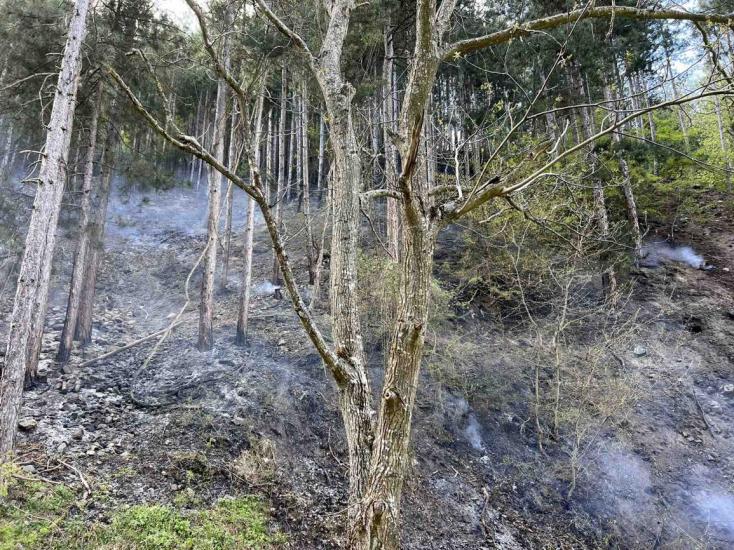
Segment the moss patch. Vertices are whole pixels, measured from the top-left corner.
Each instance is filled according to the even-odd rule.
[[[190,550],[223,550],[249,548],[258,549],[275,547],[284,542],[285,537],[269,528],[269,518],[261,501],[253,496],[231,497],[222,498],[212,506],[189,509],[180,505],[145,504],[123,508],[110,517],[108,523],[84,524],[82,509],[84,504],[78,502],[75,494],[70,488],[27,478],[19,470],[3,466],[7,491],[6,496],[0,499],[0,550],[41,549]]]

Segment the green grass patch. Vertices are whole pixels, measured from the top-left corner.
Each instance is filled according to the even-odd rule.
[[[273,548],[285,542],[285,536],[272,530],[269,525],[269,516],[261,501],[255,496],[225,497],[209,507],[187,508],[180,505],[142,504],[124,508],[114,513],[107,523],[86,524],[82,519],[83,503],[77,502],[77,495],[68,487],[27,479],[23,472],[12,466],[4,466],[3,476],[6,490],[4,496],[0,496],[0,550],[47,550],[95,549],[102,550],[221,550]]]

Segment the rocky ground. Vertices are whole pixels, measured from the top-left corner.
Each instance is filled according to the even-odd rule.
[[[62,239],[41,364],[42,382],[25,394],[18,458],[29,474],[67,483],[91,495],[80,513],[86,522],[103,521],[123,505],[142,502],[213,501],[223,495],[255,493],[267,500],[274,526],[286,534],[292,548],[337,548],[345,505],[345,448],[334,388],[285,301],[274,298],[264,284],[272,258],[263,231],[257,233],[255,286],[249,346],[233,346],[240,261],[233,261],[231,281],[217,293],[216,348],[207,354],[195,350],[197,277],[188,288],[191,305],[182,315],[184,322],[161,344],[145,369],[156,339],[90,364],[84,363],[165,327],[186,303],[185,280],[203,246],[201,194],[116,196],[111,208],[105,263],[99,279],[94,344],[78,352],[64,369],[52,362],[63,318],[72,243]],[[723,218],[706,228],[687,227],[677,235],[716,268],[707,272],[674,262],[634,271],[638,284],[624,310],[639,318],[633,338],[619,356],[621,375],[635,390],[620,421],[603,423],[583,440],[577,457],[575,489],[569,492],[569,446],[561,441],[540,451],[528,421],[531,370],[522,370],[535,346],[530,331],[509,333],[478,317],[456,325],[456,333],[481,352],[467,372],[480,375],[487,385],[474,391],[440,374],[451,368],[450,334],[432,336],[416,412],[412,469],[406,486],[403,523],[405,547],[442,549],[619,547],[624,548],[726,548],[734,545],[734,428],[734,276],[734,235]],[[0,294],[0,318],[6,319],[13,293]],[[374,360],[372,379],[380,379],[380,361]]]

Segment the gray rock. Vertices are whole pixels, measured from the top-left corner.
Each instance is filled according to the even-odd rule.
[[[725,395],[729,396],[734,395],[734,384],[725,384],[722,388],[722,393]]]
[[[647,348],[641,345],[636,345],[633,350],[633,354],[638,357],[641,357],[647,355]]]
[[[36,420],[32,418],[23,418],[18,421],[18,428],[23,431],[30,431],[35,430],[38,424]]]

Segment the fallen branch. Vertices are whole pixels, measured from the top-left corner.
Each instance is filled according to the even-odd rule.
[[[716,437],[715,433],[712,428],[708,421],[704,411],[698,399],[696,392],[692,388],[692,395],[694,399],[696,406],[700,414],[702,420],[707,429],[712,437]]]
[[[183,324],[186,320],[181,320],[163,329],[132,342],[120,348],[111,351],[93,359],[84,362],[78,365],[77,368],[86,367],[99,361],[105,359],[127,350],[163,334],[170,331],[177,326]]]
[[[76,473],[85,488],[85,492],[83,496],[83,500],[86,500],[89,495],[91,495],[92,491],[90,486],[84,477],[79,469],[74,466],[63,461],[57,458],[57,462],[71,470]]]

